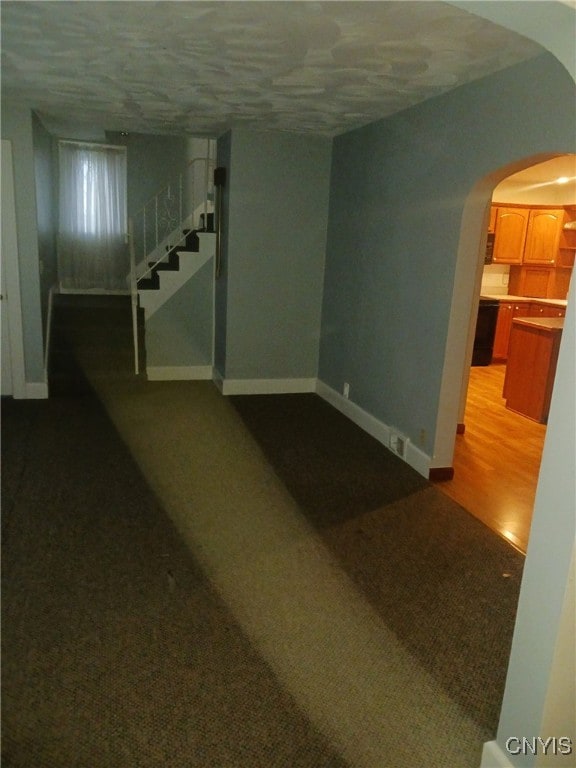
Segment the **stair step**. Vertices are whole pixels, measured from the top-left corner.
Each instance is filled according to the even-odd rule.
[[[138,290],[158,290],[160,286],[159,276],[158,276],[157,272],[153,272],[150,277],[140,278],[137,283]]]
[[[200,241],[197,234],[195,229],[190,229],[186,234],[186,240],[184,244],[184,250],[190,251],[194,251],[196,254],[200,249]]]

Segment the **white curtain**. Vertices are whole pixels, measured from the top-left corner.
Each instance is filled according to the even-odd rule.
[[[59,142],[59,205],[58,270],[61,289],[97,291],[126,291],[129,286],[129,254],[126,239],[126,153],[123,147],[65,142]]]

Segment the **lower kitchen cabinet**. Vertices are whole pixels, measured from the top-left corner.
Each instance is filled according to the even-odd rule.
[[[493,362],[506,362],[508,355],[508,349],[513,318],[520,315],[528,315],[530,302],[500,302],[494,341],[492,359]]]
[[[536,302],[530,302],[529,317],[565,317],[565,308]]]
[[[517,318],[513,320],[510,340],[503,395],[506,401],[506,407],[535,421],[542,423],[547,423],[554,380],[563,325],[563,318]]]
[[[565,307],[526,299],[525,301],[506,302],[502,300],[500,303],[493,347],[492,362],[497,363],[507,362],[508,357],[510,338],[514,317],[542,317],[563,318],[565,314]]]

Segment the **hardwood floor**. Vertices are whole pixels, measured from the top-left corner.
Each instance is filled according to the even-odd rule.
[[[457,436],[454,460],[454,479],[440,483],[436,486],[513,544],[516,548],[525,553],[527,548],[537,482],[546,427],[507,409],[502,394],[506,365],[471,367],[465,418],[465,433]]]

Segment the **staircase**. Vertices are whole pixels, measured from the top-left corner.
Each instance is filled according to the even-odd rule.
[[[182,230],[183,241],[179,244],[166,246],[166,256],[157,261],[150,261],[148,265],[149,270],[136,280],[139,301],[139,307],[144,310],[146,319],[152,317],[157,310],[214,255],[215,234],[213,230],[213,214],[208,214],[208,225],[207,229]]]
[[[216,235],[214,229],[213,194],[213,183],[212,179],[214,163],[208,146],[207,155],[191,161],[183,173],[160,190],[129,222],[129,232],[131,271],[131,283],[135,373],[140,373],[142,357],[141,350],[146,348],[146,324],[163,305],[198,272],[215,254]],[[141,320],[142,313],[144,317],[143,326]]]

